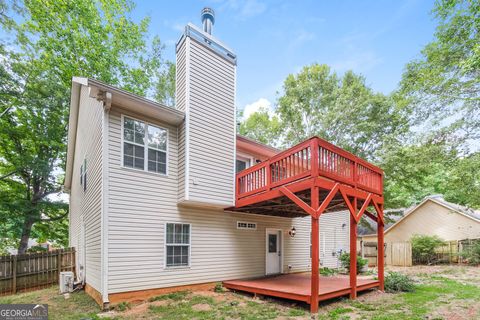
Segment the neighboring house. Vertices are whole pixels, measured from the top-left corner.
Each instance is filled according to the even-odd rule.
[[[402,242],[409,241],[413,235],[417,234],[426,235],[435,235],[447,241],[480,238],[480,212],[478,211],[445,201],[441,195],[433,195],[427,197],[419,204],[407,210],[403,217],[390,226],[387,226],[384,235],[385,243]],[[377,238],[375,234],[361,236],[364,242],[376,242]]]
[[[86,284],[86,290],[101,306],[133,297],[158,294],[169,288],[216,282],[228,279],[255,277],[271,274],[305,271],[310,269],[310,218],[293,218],[229,212],[224,209],[235,205],[235,173],[273,156],[280,151],[236,134],[235,107],[236,55],[216,38],[189,23],[176,46],[176,107],[171,108],[92,79],[74,77],[72,84],[65,186],[70,194],[69,231],[70,246],[77,247],[77,278]],[[320,219],[320,260],[322,265],[336,268],[338,251],[349,251],[349,213],[345,211],[322,215]],[[281,259],[267,259],[267,239],[276,241],[274,254]],[[293,229],[296,236],[289,235]]]

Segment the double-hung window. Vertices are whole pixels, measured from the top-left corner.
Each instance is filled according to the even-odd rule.
[[[132,118],[124,117],[123,120],[123,165],[126,167],[149,171],[163,174],[167,174],[167,130]]]
[[[172,223],[166,223],[166,267],[172,267],[189,266],[190,248],[190,224]]]

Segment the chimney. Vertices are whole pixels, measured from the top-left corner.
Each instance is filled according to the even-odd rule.
[[[235,175],[235,146],[236,142],[235,101],[236,57],[235,53],[219,40],[211,35],[212,27],[214,20],[214,11],[209,8],[203,8],[201,18],[203,29],[189,23],[185,28],[184,32],[176,46],[176,108],[185,112],[185,121],[178,129],[179,153],[178,172],[179,180],[178,202],[189,205],[224,208],[234,205]]]
[[[215,20],[215,15],[214,10],[208,7],[206,7],[202,9],[201,14],[201,19],[203,26],[203,31],[211,35],[212,33],[212,28],[214,24]]]

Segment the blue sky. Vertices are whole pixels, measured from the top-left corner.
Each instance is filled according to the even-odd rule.
[[[237,85],[237,107],[243,109],[246,105],[250,112],[262,105],[274,104],[284,80],[288,74],[297,72],[304,66],[315,62],[329,64],[338,74],[350,69],[365,76],[367,82],[373,89],[387,94],[395,89],[407,62],[418,56],[422,47],[433,39],[435,24],[431,12],[433,1],[420,0],[392,1],[316,1],[208,0],[204,1],[138,1],[133,16],[139,18],[147,15],[151,17],[151,33],[159,35],[166,46],[165,55],[167,59],[174,60],[174,46],[187,22],[192,22],[200,26],[200,10],[205,6],[211,6],[216,12],[216,21],[213,30],[214,35],[232,48],[238,54]]]

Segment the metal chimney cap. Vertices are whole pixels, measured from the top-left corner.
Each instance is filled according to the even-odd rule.
[[[210,19],[212,24],[214,24],[215,20],[215,13],[213,9],[208,7],[206,7],[202,9],[201,14],[201,19],[202,23],[203,23],[205,19]]]

